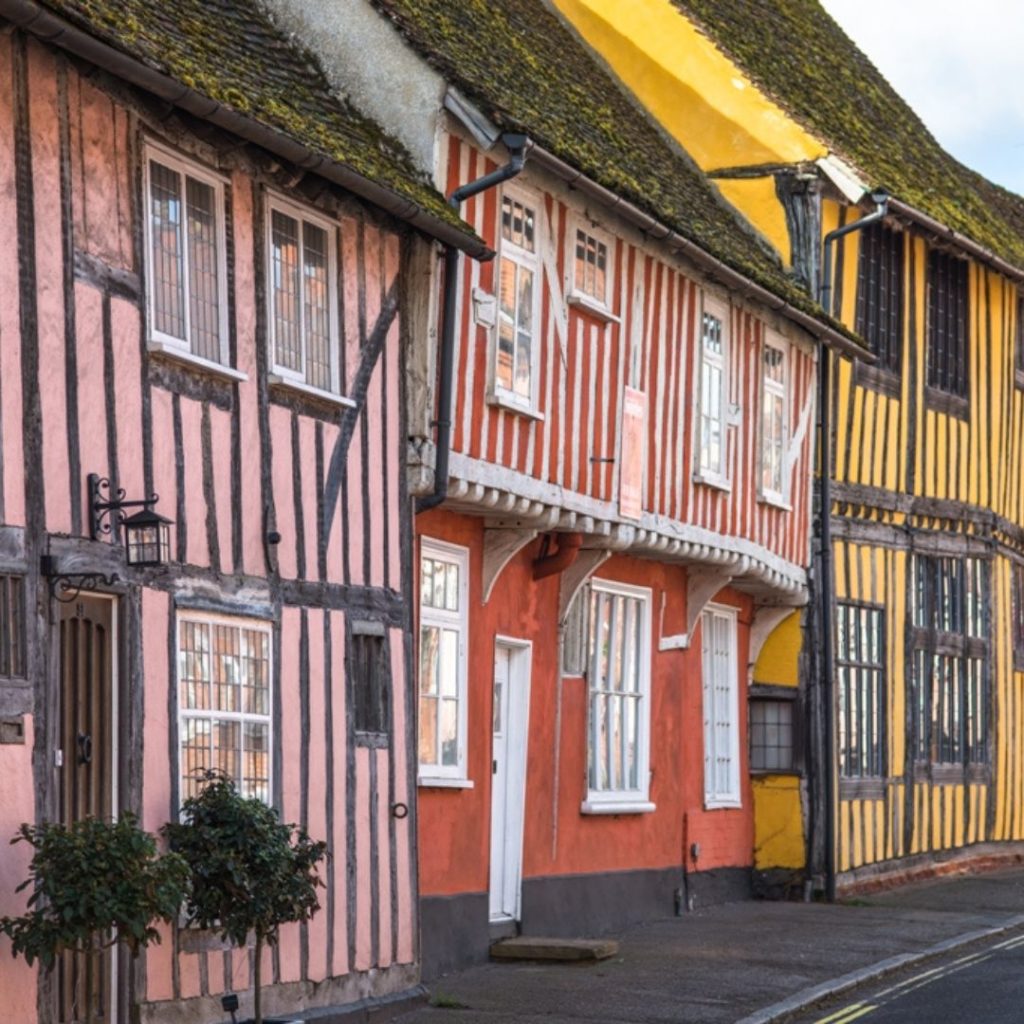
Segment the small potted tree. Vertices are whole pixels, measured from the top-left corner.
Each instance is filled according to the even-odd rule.
[[[187,888],[188,870],[184,859],[175,854],[159,855],[154,837],[139,828],[135,816],[125,811],[114,823],[90,817],[67,826],[51,823],[23,824],[12,843],[28,842],[34,849],[27,880],[17,887],[18,892],[31,888],[25,915],[0,918],[0,930],[11,938],[13,955],[24,955],[30,965],[38,959],[46,970],[54,967],[62,953],[83,953],[90,972],[106,948],[122,941],[135,956],[141,948],[161,939],[154,922],[176,920]],[[84,1010],[84,1024],[94,1024],[97,1007],[87,998]]]
[[[173,849],[186,859],[191,871],[191,886],[185,907],[188,923],[213,931],[237,947],[246,947],[251,935],[254,942],[254,1024],[291,1024],[284,1018],[264,1019],[262,1014],[261,967],[263,948],[276,945],[281,924],[308,920],[319,908],[317,889],[324,886],[315,868],[326,855],[326,843],[312,841],[303,829],[281,822],[276,810],[258,799],[241,797],[232,780],[217,772],[207,771],[202,791],[184,802],[180,821],[165,825],[163,831]]]

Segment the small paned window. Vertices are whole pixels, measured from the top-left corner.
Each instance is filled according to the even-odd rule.
[[[929,387],[958,399],[967,400],[969,396],[968,290],[969,270],[967,262],[953,255],[937,250],[930,250],[928,260],[928,357],[927,380]]]
[[[352,683],[352,692],[355,732],[386,737],[390,730],[390,675],[386,652],[384,629],[379,624],[354,622],[350,638],[349,657],[349,670]]]
[[[147,271],[149,327],[151,338],[215,363],[227,362],[227,322],[223,184],[189,162],[154,149],[148,153],[146,181],[148,215],[146,221],[148,250]]]
[[[468,623],[467,591],[468,549],[423,540],[420,567],[419,730],[419,773],[421,778],[466,778],[467,688],[466,658]]]
[[[1020,295],[1017,302],[1016,313],[1015,346],[1015,382],[1018,387],[1024,388],[1024,295]]]
[[[218,770],[234,781],[241,795],[271,802],[272,693],[271,631],[268,623],[203,617],[190,614],[178,619],[179,768],[182,800],[198,794],[202,786],[204,771]]]
[[[778,345],[766,342],[763,348],[762,361],[762,426],[761,449],[761,490],[764,497],[781,502],[785,500],[784,462],[787,441],[786,418],[786,406],[787,362],[785,349]]]
[[[598,237],[581,228],[576,228],[573,271],[572,294],[577,297],[582,298],[606,310],[609,305],[609,253],[607,244]]]
[[[1024,670],[1024,564],[1014,563],[1012,567],[1012,610],[1013,654],[1014,668],[1019,671]]]
[[[524,408],[532,408],[534,401],[535,375],[535,356],[539,299],[538,280],[539,263],[536,246],[536,214],[532,207],[508,194],[502,199],[500,257],[498,271],[498,316],[494,371],[494,388],[496,395]]]
[[[22,575],[0,575],[0,677],[13,678],[24,678],[26,674],[26,635],[24,581]]]
[[[739,741],[738,669],[736,615],[734,609],[714,607],[704,611],[702,618],[702,664],[704,739],[704,786],[705,806],[709,808],[741,806]]]
[[[705,309],[702,316],[699,408],[698,419],[697,472],[700,478],[723,484],[726,478],[726,454],[727,354],[728,342],[724,319],[718,312]]]
[[[591,583],[589,609],[589,654],[587,676],[589,700],[588,729],[588,804],[643,803],[648,799],[648,751],[650,716],[650,591],[602,580]]]
[[[988,761],[988,702],[990,642],[988,638],[988,564],[977,558],[917,555],[914,560],[913,663],[914,756],[918,762],[945,765],[982,764]]]
[[[876,356],[878,369],[898,374],[901,370],[903,307],[903,233],[878,223],[864,229],[860,236],[855,328],[858,334],[867,342],[871,352]]]
[[[840,773],[844,779],[882,778],[885,773],[885,673],[884,659],[885,643],[883,610],[877,607],[841,602],[836,605],[836,663]]]
[[[757,697],[751,699],[749,704],[750,724],[750,770],[761,772],[793,772],[796,767],[795,744],[795,701],[788,699],[773,699]]]
[[[269,273],[270,331],[273,354],[273,372],[282,379],[332,394],[340,393],[340,354],[336,286],[336,263],[337,229],[331,222],[274,197],[269,203]]]

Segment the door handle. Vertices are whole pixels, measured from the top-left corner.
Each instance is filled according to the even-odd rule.
[[[77,739],[79,750],[79,764],[90,764],[92,760],[92,738],[90,734],[78,733]]]

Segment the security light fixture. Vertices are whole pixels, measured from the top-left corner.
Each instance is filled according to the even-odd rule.
[[[137,500],[126,500],[124,489],[118,488],[114,497],[109,479],[101,477],[97,474],[89,474],[87,479],[89,499],[90,535],[93,540],[99,539],[102,534],[109,534],[115,522],[123,527],[127,564],[134,566],[151,566],[163,564],[170,560],[169,528],[173,521],[156,512],[152,507],[159,500],[157,495]],[[126,516],[124,509],[139,508],[137,512]]]

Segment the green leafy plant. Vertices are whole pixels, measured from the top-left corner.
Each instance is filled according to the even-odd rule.
[[[161,939],[154,922],[175,920],[187,890],[188,870],[185,860],[176,854],[159,855],[154,837],[139,828],[135,815],[125,811],[116,822],[87,817],[68,826],[53,823],[23,824],[11,843],[28,842],[34,849],[27,880],[17,887],[17,891],[31,889],[25,915],[0,918],[0,930],[11,938],[13,955],[24,955],[29,965],[38,959],[44,968],[51,969],[62,952],[77,952],[93,959],[114,942],[124,942],[134,955],[143,947]],[[86,1009],[86,1021],[92,1021],[93,1006]]]
[[[255,940],[254,1017],[256,1024],[263,1024],[261,993],[261,962],[264,945],[276,945],[281,924],[308,920],[319,908],[317,889],[324,886],[315,868],[326,855],[326,843],[312,841],[303,829],[280,822],[277,811],[256,798],[242,798],[230,779],[217,772],[206,772],[203,790],[183,803],[181,821],[165,825],[163,831],[173,849],[186,859],[191,871],[191,887],[185,908],[189,922],[213,931],[236,946],[245,947],[251,932]]]

